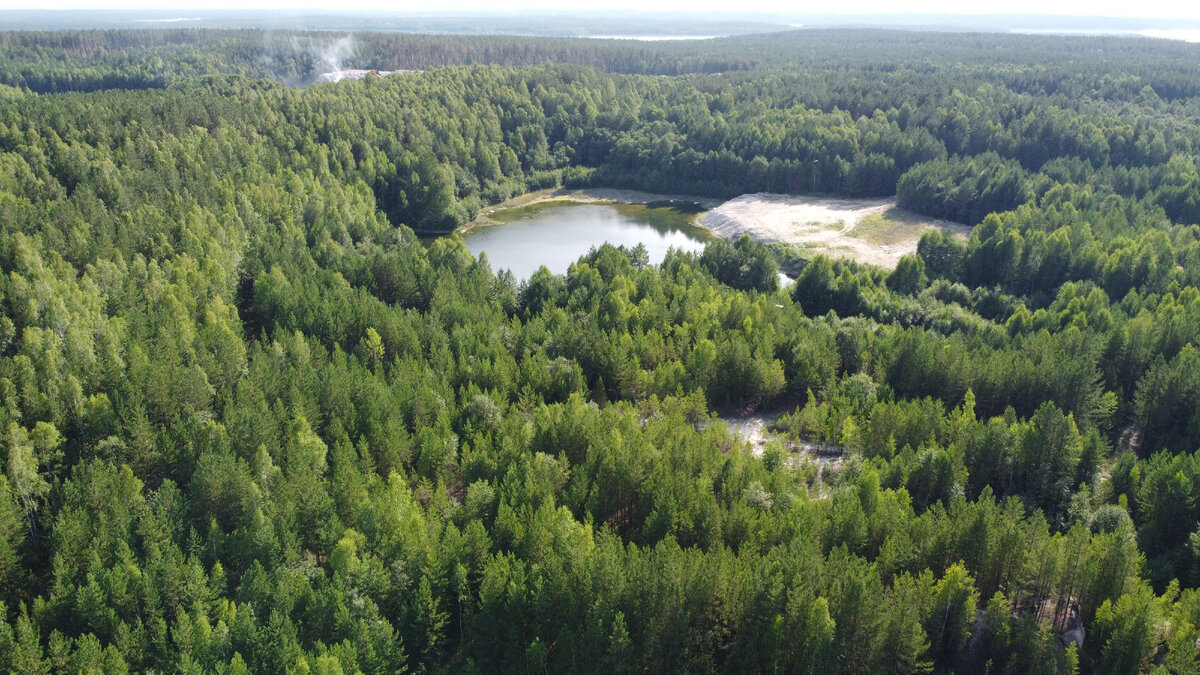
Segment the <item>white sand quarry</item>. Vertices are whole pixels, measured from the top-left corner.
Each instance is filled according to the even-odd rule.
[[[838,199],[756,193],[741,196],[726,202],[704,214],[697,222],[722,238],[735,239],[746,233],[758,241],[788,243],[809,251],[836,257],[846,257],[893,270],[903,255],[914,253],[923,231],[936,229],[966,237],[971,229],[959,224],[927,218],[897,208],[894,198],[872,199]]]

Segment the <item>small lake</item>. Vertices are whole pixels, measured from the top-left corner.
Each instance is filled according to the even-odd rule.
[[[640,243],[647,249],[650,264],[660,264],[669,247],[699,253],[713,237],[707,230],[691,224],[697,210],[692,204],[655,203],[651,204],[578,203],[558,200],[542,202],[523,207],[498,211],[487,216],[497,224],[470,230],[463,238],[469,251],[475,256],[484,251],[493,270],[510,269],[518,280],[528,279],[542,264],[555,274],[565,274],[570,264],[593,248],[606,243],[633,247]]]

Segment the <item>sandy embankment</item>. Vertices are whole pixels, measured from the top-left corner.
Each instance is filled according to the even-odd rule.
[[[546,191],[546,195],[534,201],[560,199],[583,202],[610,202],[634,204],[641,204],[665,202],[677,202],[687,204],[694,204],[704,209],[711,209],[721,204],[722,200],[685,195],[659,194],[627,189],[603,188],[568,189],[563,188]],[[532,197],[542,193],[532,193]]]
[[[756,193],[744,195],[724,203],[702,215],[696,222],[724,239],[735,239],[746,233],[758,241],[792,244],[803,249],[836,257],[847,257],[893,270],[902,256],[914,253],[923,231],[936,229],[962,236],[969,234],[970,228],[954,223],[921,217],[896,207],[895,199],[836,199]]]
[[[506,201],[481,210],[475,219],[459,228],[458,233],[463,234],[477,228],[500,224],[502,223],[490,217],[497,212],[549,201],[564,201],[588,203],[647,204],[651,203],[672,202],[683,204],[693,204],[702,209],[713,209],[721,204],[722,200],[683,195],[672,195],[644,192],[635,190],[608,188],[594,188],[574,189],[561,188],[542,190],[517,196]]]

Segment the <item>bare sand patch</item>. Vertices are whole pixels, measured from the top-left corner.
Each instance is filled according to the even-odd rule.
[[[758,241],[790,244],[804,250],[836,257],[845,257],[893,270],[902,256],[915,253],[920,237],[927,230],[938,229],[964,238],[969,235],[970,228],[960,224],[924,217],[897,207],[894,198],[870,199],[838,199],[756,193],[741,196],[726,202],[702,215],[696,222],[724,239],[735,239],[746,233]]]
[[[635,190],[610,188],[586,188],[584,189],[559,189],[551,191],[545,198],[550,199],[565,199],[584,202],[610,202],[636,204],[666,203],[694,204],[701,208],[710,209],[719,205],[721,200],[694,196],[652,193]]]

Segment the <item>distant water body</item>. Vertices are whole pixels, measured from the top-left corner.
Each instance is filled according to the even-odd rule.
[[[727,36],[719,35],[587,35],[579,37],[591,39],[626,40],[649,41],[671,41],[694,40],[704,40],[718,38]]]

